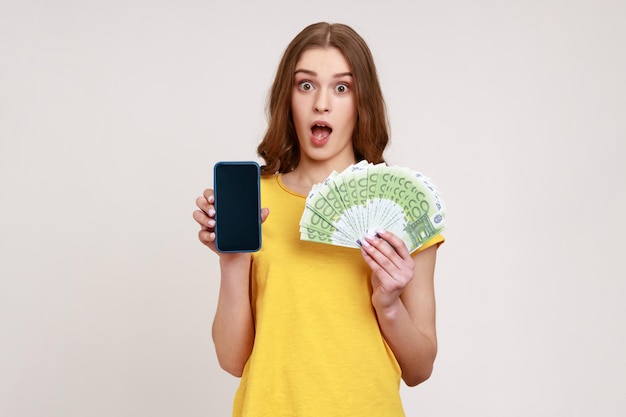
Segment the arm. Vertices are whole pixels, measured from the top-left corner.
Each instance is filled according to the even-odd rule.
[[[241,376],[245,364],[251,354],[254,338],[254,325],[252,315],[250,297],[250,268],[251,256],[247,253],[220,253],[215,248],[215,215],[213,190],[208,189],[196,201],[199,210],[194,211],[193,216],[200,226],[198,237],[201,242],[220,256],[220,290],[217,308],[213,324],[212,335],[216,350],[218,361],[223,369],[235,376]],[[269,209],[263,209],[262,214],[263,221],[268,217]]]
[[[249,285],[250,263],[250,255],[246,254],[220,256],[221,282],[217,308],[212,329],[212,334],[218,360],[222,368],[233,375],[238,377],[242,375],[244,366],[251,354],[254,338],[254,326],[252,316]]]
[[[402,370],[402,377],[407,385],[414,386],[424,381],[430,377],[437,351],[437,344],[435,314],[434,273],[436,257],[436,246],[429,247],[411,257],[404,243],[396,236],[388,232],[379,232],[380,237],[367,237],[363,249],[364,258],[372,270],[372,303],[376,311],[381,331],[399,363]]]

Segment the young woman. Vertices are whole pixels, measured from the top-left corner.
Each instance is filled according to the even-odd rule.
[[[372,56],[364,40],[350,27],[339,24],[318,23],[307,27],[292,40],[282,58],[270,93],[268,130],[257,151],[265,161],[261,180],[263,232],[263,248],[257,253],[220,253],[221,286],[213,328],[213,337],[219,362],[226,371],[241,378],[234,405],[233,416],[324,416],[387,417],[404,416],[399,391],[400,378],[412,387],[430,377],[437,350],[435,319],[434,272],[437,246],[444,240],[439,234],[411,255],[404,242],[390,232],[380,230],[376,236],[365,236],[361,250],[300,241],[299,221],[304,209],[306,195],[314,184],[322,182],[333,170],[339,172],[362,159],[375,163],[382,162],[388,136],[386,111]],[[200,225],[199,240],[214,251],[214,192],[209,189],[198,200],[194,218]]]

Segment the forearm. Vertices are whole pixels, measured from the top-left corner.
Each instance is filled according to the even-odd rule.
[[[419,324],[414,322],[400,298],[397,302],[381,311],[377,311],[378,322],[383,336],[393,352],[402,370],[402,377],[407,385],[414,386],[424,381],[430,377],[437,351],[436,335],[427,329],[431,329],[435,327],[429,326],[421,328]]]
[[[229,257],[226,262],[223,256],[220,260],[221,278],[220,290],[217,308],[213,324],[212,334],[217,356],[221,367],[228,372],[236,376],[241,376],[243,368],[249,357],[252,349],[254,337],[254,327],[250,299],[250,286],[249,282],[250,262],[249,256],[242,256]]]
[[[437,349],[435,314],[434,269],[436,258],[436,246],[430,246],[412,256],[409,254],[405,243],[394,234],[378,230],[378,236],[366,236],[362,251],[365,260],[372,270],[372,304],[376,312],[381,331],[401,367],[403,380],[410,386],[417,385],[430,377],[432,371]]]

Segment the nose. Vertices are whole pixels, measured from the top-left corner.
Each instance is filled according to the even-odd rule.
[[[330,99],[329,94],[326,89],[322,88],[318,90],[318,93],[314,104],[314,108],[315,112],[320,113],[327,113],[331,111]]]

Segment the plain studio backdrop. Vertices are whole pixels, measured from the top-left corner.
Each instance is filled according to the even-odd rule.
[[[218,368],[210,333],[219,285],[217,257],[197,241],[197,225],[191,217],[197,195],[212,184],[212,167],[217,160],[257,159],[255,150],[265,128],[265,98],[284,47],[305,25],[322,20],[350,24],[365,38],[374,53],[390,115],[392,141],[387,162],[411,167],[431,177],[443,193],[448,209],[447,242],[440,248],[436,277],[440,350],[432,378],[416,388],[401,387],[407,416],[622,416],[626,405],[626,271],[624,267],[626,160],[626,5],[620,1],[418,1],[224,2],[191,0],[169,1],[3,1],[0,10],[0,397],[0,415],[8,417],[129,416],[228,416],[238,380]]]

